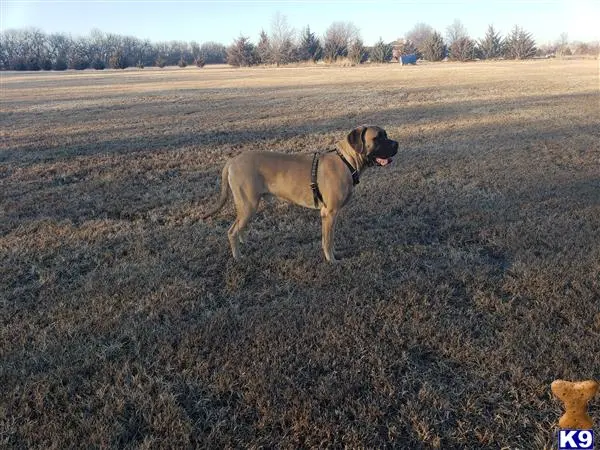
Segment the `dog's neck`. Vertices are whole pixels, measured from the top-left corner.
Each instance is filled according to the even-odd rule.
[[[336,147],[343,155],[347,160],[358,172],[362,172],[362,171],[367,165],[367,160],[366,156],[361,154],[356,151],[350,146],[346,140],[341,140],[336,143]]]

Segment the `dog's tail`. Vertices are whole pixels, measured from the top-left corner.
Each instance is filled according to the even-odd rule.
[[[226,202],[228,198],[229,190],[229,183],[228,179],[229,169],[229,162],[227,162],[222,170],[221,187],[219,202],[214,209],[202,216],[202,220],[206,219],[215,214],[222,209]]]

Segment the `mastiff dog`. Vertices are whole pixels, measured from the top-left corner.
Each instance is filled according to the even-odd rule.
[[[398,142],[389,139],[385,130],[376,126],[361,126],[353,130],[343,139],[337,142],[335,149],[324,153],[302,154],[287,154],[272,152],[245,152],[233,158],[226,163],[222,171],[220,199],[217,206],[202,217],[205,219],[217,213],[225,204],[231,191],[237,214],[236,219],[227,232],[234,260],[240,258],[239,244],[244,242],[246,227],[256,211],[262,196],[269,194],[305,207],[320,210],[322,221],[322,246],[327,262],[338,262],[334,255],[334,234],[337,216],[340,210],[347,204],[363,170],[370,166],[384,166],[390,163],[398,151]]]

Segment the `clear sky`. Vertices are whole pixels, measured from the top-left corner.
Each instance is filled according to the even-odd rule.
[[[538,0],[518,1],[514,0],[410,1],[340,1],[336,0],[322,1],[301,0],[289,1],[213,1],[191,0],[184,1],[122,0],[0,0],[1,8],[0,29],[37,27],[46,32],[65,32],[77,36],[86,36],[94,27],[103,31],[149,39],[153,41],[174,40],[216,41],[227,45],[239,35],[246,35],[256,44],[261,28],[268,32],[275,12],[283,14],[291,26],[298,30],[308,25],[320,36],[333,21],[351,21],[357,26],[366,45],[371,45],[381,37],[385,41],[392,41],[402,36],[418,22],[427,23],[445,35],[447,27],[458,17],[473,38],[482,38],[489,23],[504,35],[516,24],[532,34],[538,44],[556,41],[563,32],[568,33],[569,40],[591,41],[600,39],[600,0]]]

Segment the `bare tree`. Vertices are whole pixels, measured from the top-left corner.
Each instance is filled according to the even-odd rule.
[[[156,58],[156,53],[154,48],[151,42],[147,39],[143,41],[139,41],[139,45],[136,49],[136,56],[135,54],[136,66],[139,68],[143,68],[146,66],[152,66]]]
[[[8,30],[0,33],[0,70],[48,70],[85,69],[89,67],[99,70],[109,66],[117,68],[123,68],[134,65],[140,68],[153,65],[161,66],[182,63],[189,64],[193,62],[201,66],[203,62],[224,63],[226,55],[225,45],[209,42],[201,46],[194,42],[189,43],[178,41],[155,43],[134,37],[106,33],[94,28],[87,37],[73,38],[67,34],[58,33],[47,35],[38,29],[27,29],[25,30]]]
[[[104,67],[107,64],[111,54],[113,53],[109,48],[109,43],[107,37],[101,30],[97,29],[92,29],[90,36],[88,41],[91,47],[91,52],[93,55],[94,65],[98,67],[101,63]]]
[[[181,67],[184,67],[193,62],[193,58],[192,56],[191,49],[188,43],[184,41],[171,41],[170,44],[169,57],[167,65],[177,65]]]
[[[3,68],[11,70],[40,70],[48,67],[46,61],[49,60],[49,49],[46,35],[38,29],[31,28],[24,30],[8,30],[2,34],[2,38],[0,42],[1,59]]]
[[[67,66],[68,56],[73,45],[72,39],[64,34],[56,33],[48,36],[47,45],[48,45],[49,53],[52,63],[52,68],[55,70],[66,70]]]
[[[570,55],[571,51],[568,44],[569,44],[568,35],[566,32],[562,32],[556,44],[556,53],[561,56],[566,55]]]
[[[195,41],[191,41],[190,44],[191,51],[193,60],[193,63],[198,67],[203,67],[207,63],[206,62],[202,54],[201,48],[199,44]]]
[[[450,46],[457,40],[459,39],[468,37],[468,33],[466,29],[462,23],[459,19],[455,19],[451,25],[447,27],[446,31],[447,45]]]
[[[600,41],[598,41],[586,42],[588,43],[576,41],[571,44],[574,46],[574,53],[577,55],[593,55],[597,57],[600,53]]]
[[[32,29],[29,34],[30,44],[30,52],[32,56],[30,63],[30,70],[40,70],[44,62],[48,57],[47,44],[46,46],[47,39],[45,34],[41,30],[37,29]]]
[[[3,70],[10,70],[14,59],[18,40],[15,30],[8,30],[0,34],[0,68]]]
[[[201,52],[202,56],[207,64],[222,64],[226,62],[227,52],[226,47],[222,44],[216,42],[210,41],[202,44],[201,47]]]
[[[280,12],[276,12],[271,23],[271,34],[269,38],[270,50],[270,60],[277,65],[288,63],[294,61],[294,42],[295,30],[288,25],[286,16],[281,14]]]
[[[89,45],[85,40],[81,39],[73,40],[73,44],[70,50],[67,63],[70,69],[81,70],[87,69],[90,65],[92,56],[90,53]]]
[[[430,26],[424,23],[418,23],[405,36],[407,41],[411,41],[417,49],[417,56],[419,59],[422,55],[424,48],[424,44],[431,38],[434,33],[434,29]]]
[[[559,40],[559,45],[564,46],[568,45],[569,42],[568,37],[568,33],[564,32],[562,33],[561,34]]]
[[[193,58],[195,62],[201,55],[200,45],[195,41],[191,41],[190,44],[190,48],[192,56],[192,58]]]
[[[360,34],[358,29],[352,22],[333,22],[325,32],[324,41],[324,58],[329,62],[334,61],[339,57],[348,55],[350,45],[360,39]]]

